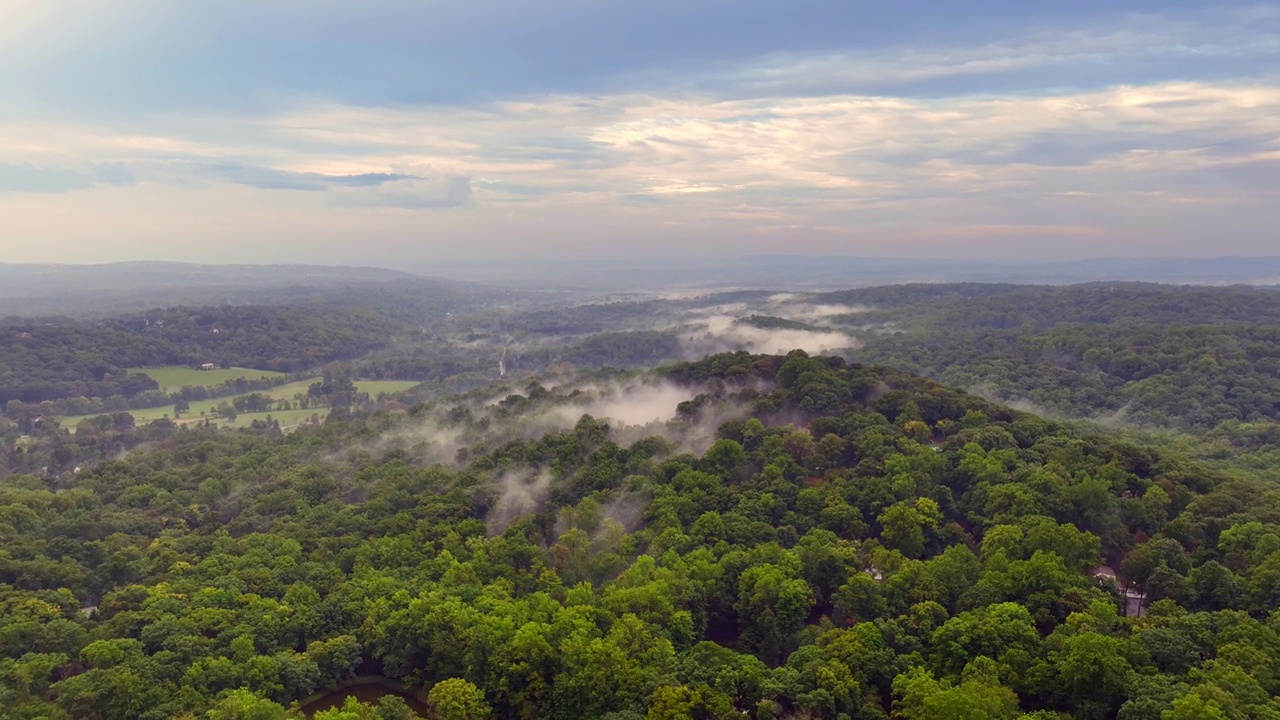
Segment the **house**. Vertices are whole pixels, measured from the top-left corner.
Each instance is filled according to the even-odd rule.
[[[217,369],[217,365],[214,363],[204,363],[200,366],[200,370],[205,371],[212,371]]]
[[[1108,581],[1118,587],[1125,601],[1123,615],[1127,617],[1142,617],[1147,599],[1145,590],[1138,589],[1129,584],[1120,589],[1118,579],[1114,569],[1108,566],[1101,566],[1093,571],[1093,577],[1101,581]]]

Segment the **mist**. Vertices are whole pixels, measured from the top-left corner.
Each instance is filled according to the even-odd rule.
[[[539,473],[523,472],[505,472],[493,481],[493,485],[500,495],[487,513],[486,526],[491,535],[500,534],[516,520],[520,517],[534,514],[539,511],[550,489],[552,479],[550,473],[544,471]]]
[[[745,324],[741,319],[726,315],[715,315],[706,318],[682,330],[680,340],[687,357],[694,359],[715,353],[738,350],[745,350],[759,354],[784,354],[798,348],[813,355],[859,348],[862,344],[857,339],[842,332],[781,328],[760,328]]]
[[[697,396],[697,389],[658,380],[647,380],[635,383],[617,383],[604,386],[590,386],[579,388],[579,392],[591,398],[586,402],[556,409],[555,414],[572,426],[584,413],[600,419],[614,421],[623,425],[643,425],[670,421],[676,416],[678,405]]]

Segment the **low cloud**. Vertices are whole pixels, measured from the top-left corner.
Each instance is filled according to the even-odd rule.
[[[718,352],[741,350],[762,354],[784,354],[797,348],[813,354],[858,348],[861,344],[857,339],[840,332],[824,332],[784,328],[762,328],[742,323],[739,319],[729,316],[712,316],[681,333],[681,342],[687,353],[693,356],[702,356]]]
[[[770,297],[767,304],[770,314],[789,319],[802,322],[819,322],[835,317],[869,312],[871,309],[865,306],[858,306],[822,303],[816,304],[808,302],[801,296],[790,293],[779,293]]]
[[[820,324],[830,319],[868,311],[866,307],[827,303],[812,303],[804,295],[779,292],[760,301],[711,304],[686,314],[690,319],[684,327],[678,329],[682,346],[687,357],[695,358],[718,352],[742,350],[763,354],[784,354],[798,348],[813,354],[858,348],[862,343],[845,333],[819,326],[810,328],[790,327],[762,327],[742,320],[749,315],[763,315],[808,325]]]
[[[587,415],[608,426],[609,438],[624,447],[647,437],[663,438],[672,452],[702,454],[714,441],[718,428],[726,422],[747,417],[753,400],[745,396],[768,389],[757,384],[684,385],[650,374],[605,381],[566,377],[542,379],[536,394],[507,385],[480,389],[465,396],[452,398],[409,415],[377,439],[345,449],[334,456],[338,461],[363,462],[373,454],[393,452],[419,466],[442,464],[457,467],[466,466],[472,458],[513,441],[534,441],[546,435],[571,431]],[[508,489],[523,489],[531,499],[542,485],[536,482],[513,483],[508,477],[499,483]],[[524,496],[515,493],[512,501]]]
[[[653,423],[664,423],[676,417],[679,404],[692,399],[698,394],[696,389],[657,380],[645,380],[640,382],[589,386],[581,390],[588,400],[559,408],[554,412],[565,422],[572,424],[585,414],[627,425],[645,425]]]
[[[499,494],[497,499],[488,512],[486,518],[486,526],[491,534],[500,534],[516,520],[520,517],[534,514],[540,511],[550,489],[552,477],[549,473],[512,472],[500,475],[493,483]]]

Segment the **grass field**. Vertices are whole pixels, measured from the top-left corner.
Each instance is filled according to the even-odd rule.
[[[129,369],[129,373],[144,373],[156,381],[164,392],[169,393],[178,391],[185,386],[201,386],[212,387],[237,379],[253,379],[282,377],[284,373],[235,367],[205,371],[184,366],[165,366],[161,367]]]
[[[282,426],[297,424],[317,412],[323,417],[329,413],[328,408],[283,411],[268,413],[249,413],[239,415],[234,422],[229,423],[224,420],[215,421],[221,426],[234,427],[247,427],[255,419],[264,419],[268,414],[280,421]],[[390,394],[407,390],[419,384],[413,381],[355,381],[356,388],[374,398],[380,393]],[[190,403],[192,409],[176,420],[180,424],[196,423],[202,420],[201,412],[206,412],[211,417],[220,403],[234,401],[235,395]],[[319,377],[274,387],[260,392],[274,399],[292,400],[297,394],[305,394],[312,383],[319,382]],[[136,424],[144,424],[163,418],[173,418],[173,404],[149,408],[128,410],[134,416]],[[79,422],[95,415],[65,417],[59,421],[62,426],[73,430]]]
[[[248,427],[256,420],[265,420],[270,419],[279,421],[282,428],[290,428],[307,422],[316,414],[322,421],[329,413],[329,408],[320,408],[318,409],[295,410],[258,413],[247,413],[238,415],[235,421],[229,422],[221,419],[211,422],[220,427],[230,427],[239,428]]]

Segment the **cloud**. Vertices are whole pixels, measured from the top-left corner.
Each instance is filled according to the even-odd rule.
[[[0,192],[51,193],[63,193],[92,187],[93,183],[92,179],[80,173],[69,170],[37,167],[27,164],[18,165],[8,164],[0,164]]]
[[[870,307],[825,303],[813,303],[793,293],[779,293],[769,297],[764,305],[769,314],[801,322],[822,322],[835,317],[853,315],[868,312]]]
[[[375,187],[390,182],[422,179],[415,176],[392,173],[364,173],[355,175],[337,176],[321,176],[333,185],[353,187]]]
[[[497,493],[497,498],[486,515],[486,524],[490,534],[500,534],[515,520],[522,516],[534,514],[542,509],[543,503],[550,491],[552,478],[549,473],[519,473],[509,472],[501,475],[493,481],[494,489]]]
[[[336,176],[320,173],[303,173],[240,163],[211,163],[184,165],[169,171],[178,177],[191,177],[213,179],[217,181],[234,183],[263,190],[297,190],[315,192],[331,190],[336,187],[377,187],[385,183],[416,181],[419,177],[396,173],[359,173]]]
[[[754,353],[773,354],[785,354],[796,349],[802,349],[811,354],[817,354],[857,348],[862,344],[856,339],[844,333],[835,331],[825,332],[785,328],[762,328],[746,324],[733,317],[717,315],[706,318],[681,331],[681,343],[689,357],[701,357],[711,353],[738,350],[747,350]]]
[[[0,125],[7,146],[28,149],[4,180],[4,186],[72,190],[92,184],[79,174],[43,171],[55,157],[39,147],[74,153],[84,163],[127,168],[141,184],[164,183],[198,190],[202,184],[227,183],[263,191],[289,190],[321,195],[326,213],[379,208],[422,210],[471,206],[483,221],[447,230],[492,245],[516,232],[533,240],[550,237],[578,253],[599,238],[617,247],[627,234],[672,237],[671,251],[724,238],[759,238],[749,251],[777,248],[780,240],[807,242],[811,252],[833,252],[853,238],[875,238],[886,253],[905,241],[955,254],[930,239],[1068,237],[1105,249],[1121,238],[1169,236],[1191,239],[1215,227],[1236,238],[1260,237],[1277,215],[1274,184],[1249,179],[1270,178],[1279,147],[1280,86],[1264,83],[1215,84],[1175,82],[1024,96],[920,98],[849,95],[782,97],[724,101],[693,95],[562,96],[492,103],[483,107],[363,108],[321,105],[262,118],[222,119],[218,135],[197,117],[171,127],[135,128],[126,136],[91,128]],[[1212,208],[1232,205],[1229,217]]]
[[[102,184],[120,187],[128,187],[135,184],[137,178],[120,163],[108,163],[88,166],[84,172],[73,169],[35,166],[30,164],[10,164],[0,163],[0,192],[59,194],[86,189]]]
[[[783,13],[769,0],[655,0],[644,4],[611,0],[547,0],[534,4],[503,0],[473,2],[229,0],[212,5],[192,0],[99,2],[7,0],[0,15],[0,92],[6,99],[32,97],[129,110],[269,107],[285,94],[326,98],[356,106],[428,103],[474,104],[478,99],[528,94],[594,94],[651,90],[658,85],[753,94],[878,93],[929,83],[954,85],[961,92],[1007,90],[1020,73],[1035,72],[1062,86],[1087,87],[1152,79],[1152,68],[1165,68],[1163,77],[1198,79],[1258,71],[1274,53],[1274,7],[1244,0],[1192,0],[1014,4],[1011,0],[978,0],[960,5],[946,0],[907,0],[891,3],[850,3],[845,0],[794,0]]]
[[[427,412],[413,415],[375,440],[347,450],[351,452],[385,452],[398,449],[421,464],[465,464],[465,457],[500,447],[516,439],[533,440],[550,433],[570,432],[586,414],[608,425],[611,439],[625,446],[652,435],[666,438],[676,450],[703,452],[710,445],[720,424],[743,415],[748,405],[734,395],[748,387],[730,385],[717,388],[679,385],[649,373],[604,380],[562,375],[541,377],[541,385],[548,394],[534,400],[515,398],[521,391],[508,385],[478,389],[469,396],[455,397]],[[515,500],[528,500],[545,488],[544,480],[523,476],[498,480],[504,494]],[[698,411],[680,416],[680,404],[702,396]],[[469,452],[458,455],[465,447]]]
[[[131,24],[106,5],[57,27],[59,15],[29,1],[10,17],[30,31],[54,28],[51,39],[0,50],[0,93],[15,100],[0,122],[0,182],[6,219],[38,236],[65,238],[63,247],[27,242],[25,252],[63,256],[73,244],[125,239],[138,255],[206,252],[209,236],[174,229],[204,227],[206,213],[240,236],[216,246],[247,258],[280,260],[291,248],[263,239],[308,236],[308,252],[327,261],[369,260],[371,231],[391,247],[460,258],[508,253],[516,240],[523,251],[557,256],[779,252],[996,257],[1021,252],[1076,254],[1198,252],[1207,237],[1224,238],[1214,252],[1266,251],[1280,212],[1275,166],[1280,154],[1280,78],[1280,15],[1275,8],[1173,1],[1154,14],[1136,0],[1072,9],[1036,5],[1004,24],[978,21],[980,7],[919,36],[894,23],[865,24],[879,16],[950,18],[948,7],[915,1],[853,10],[826,0],[803,0],[826,13],[800,19],[753,0],[734,11],[759,23],[724,32],[722,5],[666,1],[637,7],[562,0],[533,9],[512,2],[411,4],[395,0],[358,4],[231,0],[179,41],[161,31],[191,18],[198,4],[178,1]],[[127,112],[52,112],[20,101],[23,83],[4,75],[27,52],[69,78],[75,66],[120,53],[164,67],[140,48],[155,45],[189,76],[156,85],[177,110],[156,114],[134,97]],[[499,81],[496,65],[444,73],[441,58],[471,57],[478,47],[522,67]],[[282,60],[282,47],[335,54],[314,64]],[[563,82],[524,83],[544,56]],[[704,43],[652,45],[621,37],[628,28],[655,43],[663,33]],[[245,39],[245,56],[216,65],[229,37]],[[182,104],[183,92],[216,99],[225,90],[243,102]],[[466,85],[473,71],[493,81],[459,95],[439,88]],[[601,51],[590,69],[568,62],[591,47]],[[130,81],[141,84],[155,71],[126,64]],[[44,192],[39,203],[14,200],[16,192]],[[1009,8],[994,2],[979,4],[1002,19]],[[602,34],[573,38],[570,29],[600,28]],[[133,188],[108,199],[105,184]]]
[[[351,207],[380,207],[425,210],[463,207],[472,201],[471,178],[463,176],[445,177],[442,182],[415,178],[411,181],[403,181],[392,184],[343,192],[335,195],[335,203]]]
[[[1023,92],[1029,86],[1042,88],[1047,77],[1062,87],[1095,88],[1152,79],[1153,74],[1186,79],[1204,79],[1241,76],[1241,63],[1258,63],[1263,57],[1280,59],[1280,36],[1263,28],[1280,16],[1275,8],[1222,8],[1214,14],[1164,14],[1127,11],[1103,23],[1091,22],[1085,12],[1073,22],[1044,27],[1028,24],[1017,33],[976,42],[957,31],[942,42],[899,44],[887,48],[860,44],[834,51],[797,51],[772,53],[687,75],[682,87],[702,92],[717,92],[729,97],[790,96],[850,93],[937,96]]]
[[[95,167],[93,177],[96,183],[120,187],[133,187],[137,182],[136,175],[121,163],[103,163]]]
[[[561,417],[561,421],[570,424],[586,413],[600,419],[618,422],[628,425],[645,425],[651,423],[664,423],[675,418],[679,404],[693,398],[697,393],[697,389],[654,380],[629,383],[618,383],[601,386],[588,386],[582,389],[590,399],[584,403],[560,408],[556,411]]]

